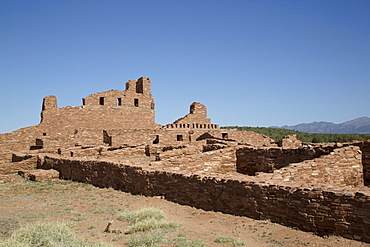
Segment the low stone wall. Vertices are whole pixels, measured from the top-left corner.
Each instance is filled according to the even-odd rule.
[[[38,163],[38,168],[47,169],[55,169],[59,171],[62,178],[90,183],[102,187],[110,187],[135,194],[140,194],[150,196],[163,196],[168,200],[195,207],[259,219],[267,219],[304,230],[316,232],[321,235],[336,234],[341,236],[366,242],[370,242],[370,190],[366,187],[360,189],[334,186],[276,182],[265,183],[257,178],[244,175],[233,175],[197,173],[192,173],[180,171],[172,172],[157,170],[149,166],[134,166],[128,162],[124,163],[114,163],[107,160],[84,160],[75,158],[65,159],[51,156],[40,156]]]
[[[241,173],[250,175],[252,176],[256,174],[256,172],[263,172],[270,173],[277,169],[284,167],[292,163],[297,163],[301,162],[305,160],[311,160],[325,154],[328,154],[337,147],[331,146],[326,146],[324,147],[305,147],[301,148],[289,149],[278,147],[245,147],[237,150],[236,154],[237,158],[237,171]]]
[[[12,162],[18,162],[29,159],[36,156],[36,155],[27,154],[21,153],[13,153],[12,156]]]
[[[336,149],[328,155],[324,155],[318,158],[312,160],[308,160],[298,163],[294,163],[287,166],[272,173],[260,173],[258,176],[262,178],[268,179],[309,183],[320,183],[341,186],[360,187],[364,187],[364,182],[361,149],[356,146],[349,146]]]

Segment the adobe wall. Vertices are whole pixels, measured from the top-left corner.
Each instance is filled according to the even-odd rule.
[[[179,171],[175,172],[160,170],[146,166],[133,166],[128,162],[114,163],[102,160],[66,159],[49,156],[42,156],[38,163],[38,168],[59,170],[62,178],[89,183],[102,187],[110,187],[135,194],[140,194],[150,196],[163,196],[168,200],[195,207],[259,219],[267,219],[304,230],[316,232],[321,235],[333,234],[370,243],[370,190],[366,187],[361,189],[320,185],[277,182],[265,183],[257,178],[243,175],[204,174]]]

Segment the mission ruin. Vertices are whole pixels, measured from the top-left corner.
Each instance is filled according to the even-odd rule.
[[[155,105],[151,90],[151,83],[148,76],[126,82],[125,91],[113,90],[92,94],[82,99],[82,106],[58,108],[57,97],[51,95],[43,99],[40,124],[20,129],[13,132],[0,135],[0,169],[2,177],[17,172],[34,180],[42,180],[49,176],[89,183],[102,187],[109,187],[131,193],[152,196],[159,196],[171,201],[199,208],[259,219],[264,219],[323,235],[333,234],[370,243],[370,142],[335,143],[319,144],[301,142],[293,135],[278,141],[254,132],[222,129],[208,118],[206,106],[198,102],[191,103],[189,114],[163,126],[155,123]]]

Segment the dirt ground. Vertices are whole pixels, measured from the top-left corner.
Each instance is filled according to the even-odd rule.
[[[266,221],[261,221],[215,212],[206,211],[170,202],[163,199],[133,195],[111,189],[102,189],[86,184],[62,180],[42,182],[34,182],[25,180],[17,175],[10,175],[7,180],[3,176],[0,185],[0,240],[8,238],[15,229],[37,221],[48,222],[73,222],[73,229],[78,237],[93,242],[103,241],[115,246],[127,246],[128,235],[103,232],[109,220],[115,220],[111,228],[125,230],[127,224],[116,219],[123,210],[135,210],[145,207],[156,207],[166,212],[169,220],[177,222],[183,225],[180,229],[167,235],[168,239],[185,238],[189,240],[201,240],[207,243],[207,246],[233,246],[233,243],[216,243],[215,240],[221,237],[245,240],[245,246],[331,246],[336,247],[359,246],[370,246],[369,244],[334,236],[330,236],[325,238]],[[175,246],[179,243],[173,242],[165,246]]]

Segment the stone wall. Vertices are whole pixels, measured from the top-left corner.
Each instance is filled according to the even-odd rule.
[[[307,147],[292,149],[288,149],[277,147],[245,147],[237,150],[237,171],[241,173],[250,175],[254,175],[258,172],[266,172],[268,173],[286,166],[292,163],[297,163],[301,162],[305,160],[311,160],[325,154],[328,154],[337,147],[333,146],[321,146],[319,147]]]
[[[273,174],[259,174],[259,178],[306,183],[318,183],[335,185],[339,186],[360,187],[364,187],[363,171],[361,149],[356,146],[348,146],[346,147],[338,148],[329,154],[312,160],[308,160],[298,163],[291,164],[281,169],[273,171]]]
[[[91,129],[155,129],[160,126],[155,124],[154,107],[154,100],[150,90],[151,85],[149,78],[143,77],[136,80],[131,80],[127,82],[125,91],[113,90],[92,94],[87,97],[83,98],[83,105],[75,107],[68,106],[63,108],[58,108],[56,96],[50,96],[44,97],[41,118],[40,128],[45,129],[43,133],[48,136],[56,136],[60,133],[65,134],[76,129],[82,128]]]
[[[284,137],[279,141],[278,142],[278,146],[285,148],[298,148],[302,147],[302,143],[301,141],[297,139],[297,135],[295,134],[291,135],[288,135]]]
[[[58,133],[67,134],[75,129],[81,128],[100,129],[153,129],[159,127],[154,122],[154,110],[149,108],[129,107],[126,108],[122,107],[106,107],[102,106],[92,107],[86,107],[81,106],[77,107],[73,107],[57,108],[53,110],[43,111],[43,119],[39,126],[45,130],[44,133],[49,136],[57,136]],[[55,128],[48,128],[52,126]]]
[[[196,124],[209,125],[210,123],[210,119],[207,118],[207,111],[206,106],[198,102],[195,102],[190,105],[190,113],[183,117],[175,121],[174,120],[174,124]]]
[[[361,148],[362,156],[362,161],[364,177],[364,184],[368,186],[370,186],[370,141],[363,141],[365,142],[360,142],[353,144],[358,146]]]
[[[174,172],[164,171],[149,166],[134,166],[128,162],[114,163],[107,160],[66,159],[49,156],[41,156],[38,162],[38,168],[58,170],[62,178],[90,183],[102,187],[110,187],[132,193],[150,196],[163,196],[168,200],[187,205],[209,210],[219,211],[232,214],[251,217],[257,219],[267,219],[304,230],[316,232],[321,235],[333,234],[370,243],[370,190],[366,187],[361,189],[309,184],[286,183],[277,181],[266,183],[257,178],[243,175],[210,174],[192,173],[180,171]]]

